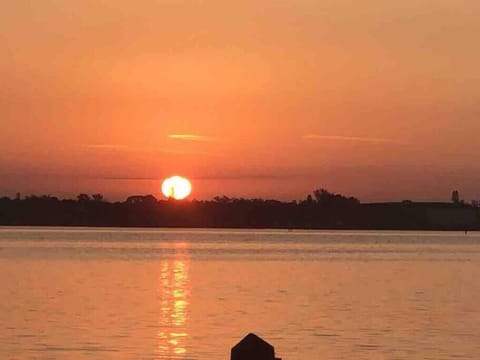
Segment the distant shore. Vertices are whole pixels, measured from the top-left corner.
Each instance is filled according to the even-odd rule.
[[[459,202],[445,203],[408,201],[384,203],[361,203],[357,199],[336,194],[332,194],[325,190],[319,190],[305,200],[286,202],[274,200],[217,197],[209,201],[190,201],[158,200],[151,195],[129,197],[125,202],[107,202],[98,194],[91,196],[82,193],[76,200],[68,199],[60,199],[50,196],[34,196],[12,199],[6,197],[0,198],[0,226],[77,226],[100,227],[226,228],[247,229],[295,229],[384,230],[443,230],[466,231],[480,230],[480,208]]]

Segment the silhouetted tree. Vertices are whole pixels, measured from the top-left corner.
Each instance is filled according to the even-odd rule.
[[[102,202],[104,199],[103,195],[99,193],[95,193],[97,194],[92,194],[92,199],[97,202]]]
[[[129,204],[154,204],[158,201],[157,200],[153,195],[135,195],[127,198],[126,203]]]
[[[77,196],[77,200],[80,202],[87,202],[91,200],[90,196],[87,194],[82,193]]]
[[[231,202],[236,199],[230,199],[229,197],[223,196],[215,196],[213,199],[215,202],[223,204],[227,204]]]
[[[355,205],[360,203],[358,199],[351,197],[348,198],[339,194],[335,194],[331,193],[325,189],[318,189],[313,192],[315,199],[318,204],[325,205],[341,206],[344,205]]]

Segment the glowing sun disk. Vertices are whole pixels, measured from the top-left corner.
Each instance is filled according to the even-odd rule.
[[[165,197],[174,199],[179,200],[186,198],[191,192],[192,188],[191,184],[189,180],[183,177],[177,176],[173,176],[164,180],[162,184],[162,192]]]

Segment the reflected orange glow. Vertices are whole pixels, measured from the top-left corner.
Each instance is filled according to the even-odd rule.
[[[179,355],[187,353],[186,342],[188,337],[187,326],[189,296],[188,265],[188,259],[167,259],[162,263],[160,273],[159,286],[157,291],[160,304],[159,330],[157,334],[158,344],[157,353],[161,358],[168,357],[172,355]]]

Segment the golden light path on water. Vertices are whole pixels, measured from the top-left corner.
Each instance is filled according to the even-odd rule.
[[[190,295],[188,272],[189,264],[189,260],[182,253],[181,258],[176,256],[172,259],[166,259],[161,265],[157,294],[159,301],[160,312],[159,323],[159,329],[157,333],[158,345],[156,352],[161,358],[174,358],[184,356],[187,351],[187,344],[188,334],[186,326],[188,318],[189,295]],[[177,247],[183,247],[180,243]]]

